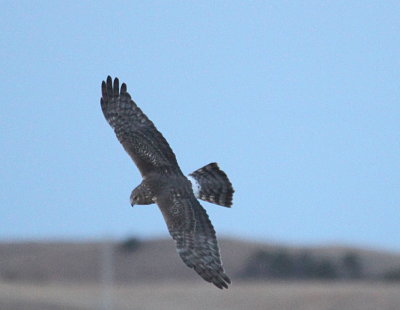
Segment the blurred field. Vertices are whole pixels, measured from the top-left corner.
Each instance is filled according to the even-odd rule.
[[[153,310],[185,309],[274,310],[400,310],[400,280],[382,282],[384,273],[388,270],[400,270],[400,254],[396,253],[356,248],[332,247],[297,248],[227,239],[221,239],[221,246],[225,268],[234,282],[229,289],[222,291],[205,282],[191,270],[183,265],[176,252],[172,240],[162,240],[118,242],[32,242],[0,243],[0,310]],[[323,281],[294,279],[283,281],[266,277],[258,281],[244,276],[254,253],[272,253],[281,249],[293,254],[307,252],[317,257],[328,258],[333,262],[340,263],[340,258],[349,251],[358,255],[362,266],[363,278],[338,277]],[[263,260],[254,265],[263,265]]]
[[[69,310],[102,309],[124,310],[195,309],[218,309],[241,310],[245,309],[260,310],[296,310],[332,310],[336,309],[347,310],[398,310],[400,303],[400,286],[392,284],[374,283],[338,283],[308,282],[286,283],[282,282],[254,283],[234,283],[230,289],[222,291],[203,283],[177,283],[126,285],[119,286],[112,289],[112,307],[105,308],[102,303],[103,289],[100,285],[88,284],[51,284],[41,285],[0,283],[0,309],[11,310],[56,310],[60,309]]]
[[[128,249],[122,246],[127,242],[116,242],[110,243],[100,242],[28,242],[0,243],[0,281],[41,283],[54,282],[95,283],[101,280],[101,272],[105,267],[105,263],[112,269],[113,277],[116,283],[143,283],[151,281],[202,281],[193,271],[184,266],[176,252],[175,245],[172,239],[157,239],[159,240],[139,241],[132,249],[132,244],[128,243]],[[361,260],[363,276],[369,279],[379,279],[387,270],[400,270],[400,253],[392,252],[335,246],[317,247],[290,247],[230,239],[220,239],[220,246],[224,265],[229,276],[235,281],[241,278],[257,253],[274,252],[284,249],[288,253],[295,254],[305,252],[339,264],[342,257],[348,252],[357,254]],[[104,262],[108,252],[109,262]]]

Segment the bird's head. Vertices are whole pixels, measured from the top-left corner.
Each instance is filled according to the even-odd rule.
[[[132,192],[130,196],[130,203],[132,207],[135,205],[145,205],[153,203],[151,192],[147,190],[142,186],[137,186]]]
[[[139,196],[133,191],[131,194],[130,199],[130,203],[132,207],[137,204],[139,204]]]

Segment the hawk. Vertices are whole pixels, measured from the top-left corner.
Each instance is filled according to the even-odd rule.
[[[117,137],[138,168],[142,176],[142,183],[132,191],[130,198],[131,205],[147,205],[156,203],[161,211],[171,236],[175,240],[178,254],[187,266],[194,269],[204,280],[212,283],[220,289],[227,288],[231,281],[224,271],[221,260],[215,231],[205,210],[200,204],[197,198],[229,208],[232,204],[233,188],[226,174],[214,163],[209,164],[193,172],[187,177],[183,174],[177,162],[175,155],[164,137],[131,98],[124,82],[120,88],[118,77],[113,80],[109,75],[101,86],[102,91],[101,106],[103,114],[110,125],[114,130]]]

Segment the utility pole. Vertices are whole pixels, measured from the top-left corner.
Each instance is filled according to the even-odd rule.
[[[114,265],[113,258],[113,244],[110,238],[105,238],[101,245],[101,253],[100,257],[101,261],[101,271],[100,269],[101,275],[102,293],[101,302],[101,309],[106,310],[114,310],[113,303]]]

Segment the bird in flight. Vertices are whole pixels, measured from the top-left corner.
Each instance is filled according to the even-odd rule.
[[[130,97],[125,82],[120,87],[118,78],[113,79],[109,76],[101,84],[102,96],[100,101],[103,114],[115,133],[117,137],[138,168],[142,176],[142,183],[132,191],[130,198],[131,205],[147,205],[156,203],[161,211],[171,236],[175,240],[178,254],[187,266],[194,269],[204,280],[212,283],[220,289],[227,288],[231,281],[224,271],[221,260],[215,231],[204,208],[200,204],[197,198],[226,207],[232,206],[233,187],[226,174],[214,163],[209,164],[193,172],[186,177],[182,172],[177,162],[175,155],[164,137]]]

